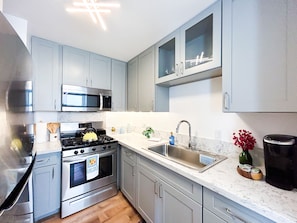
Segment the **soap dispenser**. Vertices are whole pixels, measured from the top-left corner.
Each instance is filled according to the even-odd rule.
[[[175,139],[173,135],[173,132],[171,132],[171,134],[169,138],[169,143],[170,145],[174,145],[175,141]]]

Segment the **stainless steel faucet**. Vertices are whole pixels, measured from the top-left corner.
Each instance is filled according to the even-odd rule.
[[[180,125],[182,125],[180,124],[184,122],[187,123],[189,126],[189,141],[188,146],[191,150],[192,149],[191,136],[191,124],[187,121],[185,120],[181,120],[178,124],[176,128],[176,133],[178,133]]]

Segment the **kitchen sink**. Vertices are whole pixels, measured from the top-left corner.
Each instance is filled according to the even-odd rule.
[[[209,153],[210,152],[191,150],[180,146],[165,144],[162,145],[148,147],[148,150],[162,156],[162,157],[190,168],[198,170],[200,172],[202,172],[213,166],[218,163],[227,158],[227,157],[220,155]]]

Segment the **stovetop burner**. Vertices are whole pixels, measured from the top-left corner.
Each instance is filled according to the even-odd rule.
[[[106,135],[106,131],[103,127],[102,123],[100,122],[92,122],[88,123],[61,123],[60,126],[60,138],[62,146],[62,151],[82,148],[100,146],[104,146],[105,144],[109,144],[117,142],[115,139]],[[89,133],[90,132],[94,132],[97,136],[98,140],[89,142],[90,141],[83,141],[83,139],[84,135]]]
[[[113,138],[106,135],[98,135],[98,140],[89,142],[90,141],[84,141],[83,142],[82,137],[76,137],[62,138],[61,141],[63,149],[64,150],[72,149],[77,148],[81,148],[85,147],[101,145],[111,143],[116,141]]]

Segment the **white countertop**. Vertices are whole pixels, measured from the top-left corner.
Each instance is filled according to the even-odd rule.
[[[191,180],[220,194],[249,209],[274,221],[284,223],[297,223],[297,189],[290,191],[279,189],[270,185],[263,180],[258,181],[245,178],[238,174],[236,168],[238,164],[238,157],[231,157],[217,164],[204,172],[200,173],[195,170],[188,168],[168,160],[147,150],[149,146],[161,144],[168,141],[153,142],[146,139],[143,135],[136,133],[129,133],[125,134],[111,135],[116,138],[122,146],[124,146],[160,164]]]
[[[40,143],[36,142],[34,142],[33,151],[35,151],[37,154],[38,155],[50,153],[57,152],[61,152],[62,148],[60,140],[58,140],[56,141],[51,142],[49,141]]]

